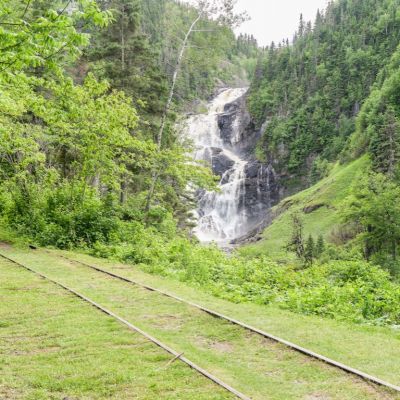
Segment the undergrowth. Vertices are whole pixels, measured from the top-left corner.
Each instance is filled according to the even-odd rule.
[[[285,309],[298,313],[309,315],[316,315],[339,320],[378,325],[400,325],[400,287],[387,272],[378,267],[361,260],[349,261],[343,260],[320,263],[304,269],[299,269],[296,263],[283,265],[263,257],[249,259],[236,255],[227,255],[214,246],[204,247],[181,237],[176,237],[172,240],[166,240],[163,235],[140,228],[133,244],[110,246],[98,244],[90,251],[93,255],[115,259],[125,262],[137,264],[143,270],[150,273],[174,278],[202,288],[216,296],[236,303],[249,302],[260,304],[276,304]]]
[[[249,258],[238,254],[228,255],[214,246],[202,246],[195,241],[187,238],[178,228],[174,217],[163,208],[154,208],[146,220],[140,212],[136,214],[129,211],[138,209],[133,203],[126,207],[110,207],[109,203],[89,197],[90,202],[81,207],[72,207],[65,201],[50,202],[54,196],[63,197],[61,193],[54,193],[42,204],[29,208],[30,212],[23,212],[20,204],[3,202],[2,226],[7,227],[0,231],[0,238],[12,242],[25,240],[38,245],[72,249],[81,248],[98,257],[109,258],[140,266],[146,272],[163,276],[168,276],[201,288],[219,297],[235,302],[252,302],[260,304],[277,304],[282,308],[303,314],[312,314],[340,320],[381,325],[400,325],[400,286],[389,274],[379,267],[353,257],[336,257],[342,260],[330,261],[333,257],[329,252],[335,251],[333,247],[327,249],[327,254],[318,264],[302,269],[293,260],[281,264],[264,256]]]

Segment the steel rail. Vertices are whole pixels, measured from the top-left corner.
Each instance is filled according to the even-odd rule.
[[[289,348],[310,357],[323,362],[338,369],[380,386],[385,387],[400,393],[400,386],[391,383],[334,360],[310,350],[286,340],[242,322],[218,312],[189,301],[164,291],[116,274],[85,262],[70,258],[63,255],[55,255],[49,252],[52,256],[56,256],[81,265],[122,281],[141,287],[145,289],[162,295],[190,306],[198,309],[208,314],[231,323],[263,337],[284,345]]]
[[[127,326],[130,330],[140,334],[153,343],[175,357],[174,361],[179,359],[193,369],[216,384],[237,397],[242,400],[251,400],[251,398],[240,392],[190,360],[182,355],[184,354],[177,351],[162,342],[126,320],[80,293],[57,281],[52,279],[47,276],[0,253],[0,257],[1,257],[9,262],[14,264],[62,288],[72,294],[76,297],[90,304],[105,314],[114,318],[114,319]]]

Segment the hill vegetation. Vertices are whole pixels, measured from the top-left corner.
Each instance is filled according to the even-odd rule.
[[[381,265],[396,275],[400,271],[397,250],[400,239],[398,233],[400,216],[396,199],[399,189],[400,82],[399,47],[400,23],[399,4],[397,0],[378,1],[372,0],[343,0],[330,3],[324,12],[318,12],[314,23],[304,21],[302,17],[292,45],[287,41],[278,44],[272,43],[265,51],[258,64],[248,100],[249,108],[259,127],[267,121],[257,152],[259,158],[273,164],[282,179],[283,186],[291,192],[317,184],[312,188],[285,201],[278,207],[276,214],[280,216],[265,232],[265,240],[253,247],[256,254],[260,251],[269,254],[282,252],[285,240],[295,240],[295,250],[304,260],[308,239],[310,249],[315,245],[316,238],[321,235],[336,245],[337,252],[348,251],[349,260],[356,254],[368,261]],[[305,222],[305,237],[290,238],[293,228],[290,214],[295,208]],[[332,179],[342,180],[338,167],[332,168],[338,162],[345,164],[362,157],[369,157],[371,164],[367,167],[358,162],[339,168],[343,171],[354,169],[354,178],[344,174],[341,188]],[[319,208],[310,214],[307,202]],[[324,186],[333,188],[324,195]],[[338,197],[342,200],[339,209],[336,203]],[[364,167],[355,172],[356,165]],[[281,216],[278,209],[286,210]],[[295,204],[288,208],[292,200]]]
[[[286,248],[292,233],[292,218],[294,214],[300,215],[304,228],[304,239],[312,235],[316,241],[321,234],[327,244],[344,245],[348,238],[346,234],[352,233],[343,227],[342,211],[347,205],[349,198],[356,185],[369,168],[370,161],[365,157],[345,165],[335,164],[328,176],[309,188],[285,199],[271,211],[275,218],[271,224],[264,232],[261,240],[254,244],[246,246],[240,250],[241,254],[252,257],[260,255],[267,255],[282,262],[286,259],[295,259],[294,253],[288,252]],[[339,250],[334,246],[331,250]]]
[[[400,16],[398,12],[400,4],[397,0],[342,0],[329,3],[325,12],[318,12],[314,23],[308,22],[301,17],[298,29],[294,36],[292,45],[287,41],[277,44],[273,43],[266,48],[260,60],[252,86],[249,101],[249,109],[260,127],[266,120],[269,122],[260,145],[259,154],[268,159],[277,161],[277,169],[284,170],[290,175],[308,175],[311,165],[316,163],[321,159],[335,162],[339,156],[345,159],[349,138],[353,133],[360,109],[371,94],[371,87],[375,84],[377,75],[381,75],[381,82],[400,41]]]

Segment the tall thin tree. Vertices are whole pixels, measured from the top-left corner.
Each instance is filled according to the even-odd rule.
[[[234,27],[238,26],[248,18],[246,13],[235,13],[235,6],[238,0],[191,0],[189,2],[196,11],[195,16],[190,25],[185,33],[182,43],[178,53],[175,65],[173,70],[171,83],[167,99],[162,117],[159,131],[156,139],[158,151],[162,150],[163,137],[168,117],[175,94],[176,86],[177,81],[185,53],[190,44],[190,40],[199,22],[203,19],[211,19],[215,20],[220,24],[226,26]],[[152,182],[148,194],[146,204],[146,211],[150,210],[152,200],[159,175],[159,173],[155,170],[152,175]]]

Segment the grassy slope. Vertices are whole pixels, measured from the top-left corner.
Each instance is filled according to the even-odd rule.
[[[240,253],[248,256],[267,255],[277,259],[281,258],[287,260],[288,256],[284,248],[290,237],[291,231],[291,224],[290,217],[293,212],[300,212],[304,221],[305,235],[313,234],[315,238],[321,234],[327,239],[332,231],[340,222],[339,212],[342,204],[349,194],[352,186],[362,174],[364,169],[368,163],[368,159],[364,157],[346,165],[336,165],[329,176],[310,188],[284,200],[274,208],[273,212],[279,215],[265,231],[263,235],[263,240],[255,244],[247,246],[241,249]],[[322,205],[322,207],[310,213],[305,213],[304,209],[308,207]]]
[[[185,351],[186,355],[208,368],[255,398],[288,399],[310,398],[353,399],[382,398],[380,394],[370,389],[366,392],[362,385],[335,372],[286,351],[278,346],[274,346],[251,337],[230,325],[198,313],[154,295],[99,276],[83,269],[40,252],[26,252],[8,249],[10,255],[78,289],[146,329],[168,343]],[[398,383],[400,350],[398,333],[386,329],[358,327],[314,318],[301,317],[270,308],[251,305],[234,305],[217,299],[172,281],[147,275],[130,266],[118,265],[105,261],[91,259],[87,256],[73,254],[74,257],[81,257],[125,275],[164,289],[214,308],[309,347],[359,368]],[[380,343],[379,350],[375,343]]]
[[[166,367],[172,357],[139,335],[132,332],[119,323],[56,286],[36,277],[31,273],[4,261],[0,261],[0,398],[6,400],[76,399],[89,400],[110,398],[119,399],[205,399],[229,399],[233,397],[182,363],[176,362]]]

